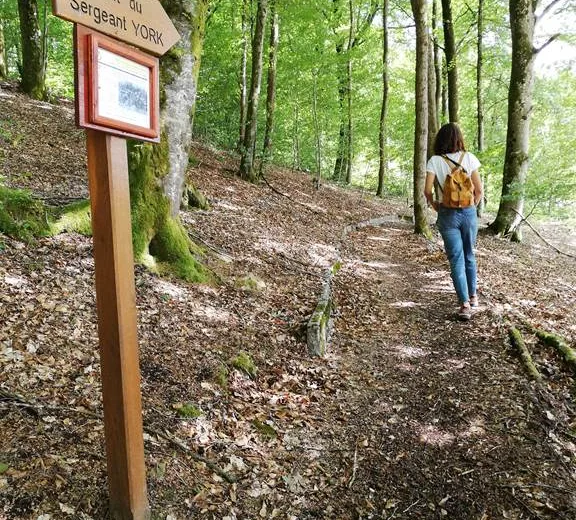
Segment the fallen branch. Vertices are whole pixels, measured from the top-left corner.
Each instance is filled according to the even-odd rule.
[[[153,429],[149,427],[144,427],[145,431],[148,433],[153,434],[166,440],[183,451],[195,460],[204,464],[211,470],[217,474],[227,482],[230,483],[234,483],[238,480],[223,470],[215,463],[199,455],[181,441],[170,436],[158,430]]]
[[[565,252],[561,250],[546,240],[530,223],[527,219],[527,217],[525,217],[519,212],[515,208],[510,208],[522,218],[521,223],[523,222],[527,224],[530,229],[547,245],[551,248],[558,253],[566,256],[572,258],[576,258],[576,256]]]
[[[541,381],[542,377],[532,359],[532,357],[527,348],[521,333],[517,328],[510,324],[508,328],[508,333],[511,344],[516,349],[525,368],[531,378],[537,381]]]
[[[543,343],[556,349],[563,357],[565,361],[571,367],[572,371],[576,373],[576,351],[570,347],[564,339],[558,335],[535,328],[532,329],[534,333]]]
[[[273,191],[281,196],[282,196],[301,206],[318,215],[322,215],[322,213],[309,207],[308,205],[302,203],[297,200],[294,199],[290,196],[280,191],[272,185],[270,183],[264,175],[261,176],[261,177],[269,188]]]

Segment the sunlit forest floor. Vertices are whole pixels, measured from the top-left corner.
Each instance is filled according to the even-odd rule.
[[[270,185],[253,186],[236,178],[237,157],[196,143],[189,178],[210,199],[210,211],[183,211],[182,218],[192,236],[206,249],[205,260],[219,281],[212,285],[196,285],[160,278],[136,266],[136,278],[148,492],[154,519],[455,519],[576,519],[576,418],[574,372],[555,350],[539,342],[528,326],[557,333],[576,348],[576,265],[573,257],[558,254],[532,234],[527,244],[512,244],[481,234],[478,243],[481,307],[469,324],[455,320],[456,303],[439,237],[430,243],[412,232],[409,208],[397,200],[377,200],[365,192],[324,184],[316,192],[308,175],[276,168],[266,174]],[[0,269],[0,520],[108,519],[105,460],[91,239],[75,234],[64,234],[26,245],[1,235]],[[87,196],[84,133],[74,127],[72,106],[32,102],[4,83],[0,92],[0,175],[9,186],[27,188],[54,204]],[[336,307],[332,340],[325,359],[309,358],[305,340],[306,324],[319,298],[324,272],[340,257],[343,265],[334,280]],[[507,337],[510,323],[519,328],[543,380],[539,385],[530,379]],[[568,253],[575,254],[573,229],[543,235]],[[362,228],[343,237],[344,227],[378,217],[388,217],[382,226]],[[234,360],[242,351],[250,356],[257,370],[251,377]],[[182,416],[183,405],[193,405],[201,413],[196,418]]]

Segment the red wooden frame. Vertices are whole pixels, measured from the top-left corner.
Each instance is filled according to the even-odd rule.
[[[80,127],[98,130],[111,134],[153,142],[160,142],[159,117],[159,59],[88,28],[75,24],[74,38],[75,50],[76,123]],[[98,48],[104,49],[112,53],[149,68],[149,83],[150,123],[148,127],[139,126],[121,120],[103,116],[98,113]]]

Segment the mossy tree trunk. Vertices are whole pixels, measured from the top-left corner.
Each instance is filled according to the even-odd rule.
[[[512,39],[512,64],[508,100],[508,125],[501,197],[497,218],[488,228],[496,235],[509,237],[517,242],[521,240],[520,226],[524,204],[524,191],[529,162],[529,133],[532,103],[533,69],[536,54],[533,48],[533,39],[535,23],[535,2],[531,0],[509,0]]]
[[[178,216],[188,163],[200,60],[204,38],[204,30],[209,0],[199,0],[191,3],[184,0],[170,0],[162,3],[181,36],[181,40],[160,60],[161,142],[156,145],[133,142],[129,143],[129,157],[134,253],[137,260],[191,281],[198,281],[205,278],[205,271],[193,255],[194,247],[180,221]]]
[[[411,0],[412,9],[416,25],[416,70],[415,93],[415,111],[416,117],[415,126],[414,149],[413,176],[414,220],[416,233],[431,237],[431,231],[426,218],[424,194],[424,186],[426,171],[427,152],[428,116],[428,49],[429,37],[427,29],[427,0]]]
[[[34,99],[44,99],[46,95],[45,80],[45,75],[46,69],[43,48],[43,43],[42,34],[39,26],[38,11],[38,5],[36,0],[18,0],[18,4],[22,50],[21,90]]]

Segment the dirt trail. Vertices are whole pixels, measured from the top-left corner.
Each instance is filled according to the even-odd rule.
[[[327,456],[322,463],[349,479],[333,496],[334,500],[320,505],[319,510],[333,509],[332,516],[321,514],[320,518],[412,518],[416,519],[576,518],[574,469],[567,463],[567,452],[558,438],[564,433],[552,405],[553,397],[529,383],[509,351],[502,323],[486,303],[469,324],[455,321],[456,304],[447,270],[439,269],[437,253],[425,254],[422,243],[407,226],[389,226],[350,234],[343,257],[344,267],[338,277],[337,292],[340,312],[330,358],[345,376],[338,392],[322,406],[327,419],[339,426],[327,435],[331,446],[348,446],[338,457],[339,469]]]
[[[155,520],[279,518],[283,520],[422,519],[480,520],[576,518],[574,376],[556,353],[522,328],[544,382],[540,387],[530,382],[508,344],[505,317],[519,326],[523,320],[562,335],[573,347],[576,336],[576,263],[542,246],[516,245],[481,235],[478,250],[481,294],[487,306],[467,325],[454,320],[455,303],[446,261],[438,242],[428,243],[401,222],[349,233],[339,250],[343,229],[371,218],[409,214],[406,204],[325,183],[317,192],[306,174],[275,168],[267,177],[276,190],[243,182],[235,174],[239,159],[233,155],[195,144],[189,177],[210,200],[210,211],[183,211],[180,217],[193,237],[207,248],[205,260],[218,276],[218,283],[198,286],[160,278],[139,266],[135,267],[148,492]],[[65,234],[26,245],[0,236],[0,520],[106,520],[108,513],[98,345],[93,283],[94,269],[90,237]],[[66,201],[87,195],[83,136],[74,128],[70,108],[35,103],[0,84],[1,175],[9,185],[28,189],[50,201]],[[335,334],[325,359],[310,359],[305,345],[305,326],[320,293],[323,273],[340,255],[344,265],[335,278],[337,309]],[[252,359],[258,371],[250,376],[233,361],[243,352]],[[60,156],[51,150],[62,134],[76,138]],[[205,457],[237,481],[231,485],[197,457]],[[201,414],[195,418],[181,416],[182,405],[193,405]],[[167,436],[189,447],[187,452],[168,440]],[[47,125],[47,114],[58,123]]]

